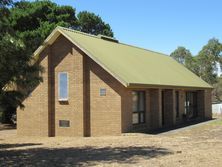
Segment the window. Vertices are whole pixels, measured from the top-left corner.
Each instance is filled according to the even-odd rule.
[[[59,96],[58,94],[59,98],[59,101],[67,101],[68,99],[68,73],[66,72],[60,72],[58,78],[58,82],[59,82],[58,84],[59,88],[58,87]]]
[[[176,118],[179,118],[179,91],[176,91],[175,93],[176,99],[175,97],[176,101]]]
[[[66,120],[59,120],[59,127],[70,127],[70,121]]]
[[[102,88],[100,88],[100,96],[106,96],[106,89]]]
[[[132,107],[133,111],[132,122],[134,124],[138,124],[145,123],[145,92],[143,91],[133,91],[132,94]]]

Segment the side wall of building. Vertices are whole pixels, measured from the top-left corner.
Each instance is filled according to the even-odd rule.
[[[91,136],[114,135],[120,135],[122,131],[121,129],[122,113],[121,111],[130,106],[127,105],[123,106],[121,102],[126,100],[127,93],[127,89],[118,81],[94,61],[86,55],[64,37],[60,36],[57,40],[42,53],[40,63],[45,69],[43,75],[43,83],[37,86],[30,96],[24,101],[25,107],[24,111],[18,109],[18,134],[24,135],[49,136]],[[68,101],[59,101],[58,92],[59,72],[68,72]],[[69,121],[70,125],[69,127],[59,127],[59,120],[64,120]],[[100,89],[106,89],[106,95],[101,97],[100,93]]]

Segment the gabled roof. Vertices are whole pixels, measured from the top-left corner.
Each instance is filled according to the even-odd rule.
[[[64,36],[84,52],[124,85],[124,86],[129,87],[150,87],[161,86],[165,87],[198,88],[213,88],[200,78],[183,66],[170,57],[166,55],[148,50],[120,43],[116,40],[111,38],[107,38],[103,36],[96,36],[65,28],[61,27],[57,27],[49,36],[45,41],[43,45],[38,48],[34,54],[34,55],[38,55],[44,49],[46,45],[53,43],[60,34]]]

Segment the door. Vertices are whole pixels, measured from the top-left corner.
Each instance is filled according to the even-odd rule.
[[[186,92],[185,105],[185,113],[188,119],[196,118],[198,116],[197,109],[197,93],[195,92]]]

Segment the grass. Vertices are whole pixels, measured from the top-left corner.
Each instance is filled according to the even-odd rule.
[[[222,126],[222,119],[221,118],[217,120],[210,123],[212,125],[217,125]]]

